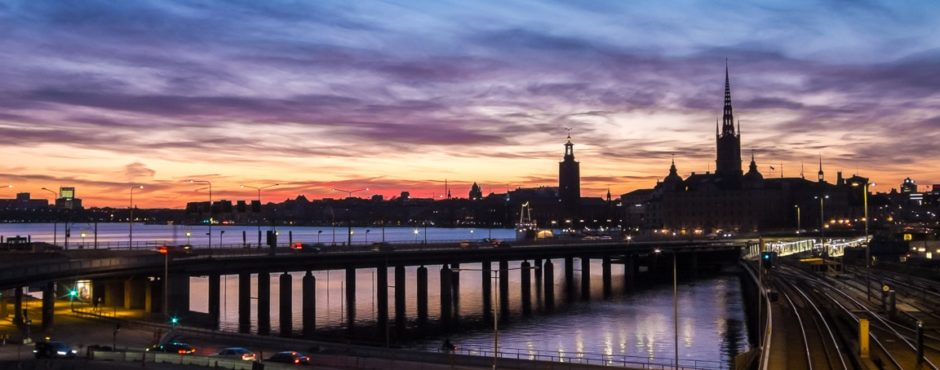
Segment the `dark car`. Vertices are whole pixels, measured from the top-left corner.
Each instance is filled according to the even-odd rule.
[[[196,349],[192,346],[186,343],[180,342],[171,342],[169,343],[156,345],[152,347],[147,349],[147,351],[156,352],[172,353],[176,353],[182,355],[192,354],[196,352]]]
[[[291,364],[300,365],[310,365],[310,358],[298,352],[292,351],[284,351],[275,354],[266,361],[274,362]]]
[[[296,242],[292,244],[291,243],[290,247],[294,252],[301,253],[319,253],[323,244],[318,243],[316,244],[304,244],[300,242]]]
[[[247,349],[240,347],[232,347],[230,348],[226,348],[219,352],[216,356],[218,357],[225,358],[238,359],[246,361],[256,361],[256,354]]]
[[[371,250],[376,252],[383,251],[393,251],[394,249],[390,243],[386,242],[376,242],[372,244]]]
[[[36,359],[43,358],[75,358],[77,351],[61,341],[39,341],[35,343],[33,352]]]

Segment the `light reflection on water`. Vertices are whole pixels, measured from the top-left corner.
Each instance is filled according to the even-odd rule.
[[[524,354],[533,351],[556,353],[583,352],[598,354],[635,356],[662,359],[674,358],[672,309],[673,305],[671,286],[663,286],[608,301],[597,301],[572,305],[562,312],[552,315],[539,315],[516,321],[500,329],[500,347],[505,350],[523,349]],[[730,362],[734,355],[746,351],[748,346],[744,324],[744,311],[737,276],[722,276],[679,286],[679,350],[681,358]],[[457,346],[492,348],[493,336],[492,330],[479,329],[449,336]],[[435,351],[440,345],[440,337],[415,343],[415,347]]]
[[[536,309],[536,289],[533,289],[533,316],[525,317],[521,314],[520,271],[510,271],[510,295],[511,315],[510,324],[500,324],[500,347],[528,352],[585,353],[636,356],[660,359],[673,358],[672,288],[667,284],[605,301],[595,300],[602,295],[600,262],[592,262],[592,302],[565,303],[563,274],[555,275],[556,310],[555,314],[539,314]],[[734,355],[748,350],[743,305],[737,276],[726,275],[698,281],[694,284],[680,284],[679,289],[679,334],[680,356],[684,359],[723,361],[730,362]],[[317,330],[342,329],[345,318],[344,271],[314,271],[317,281]],[[460,311],[462,323],[480,320],[482,307],[481,273],[463,270],[460,274]],[[357,269],[357,326],[374,326],[376,314],[373,289],[374,269]],[[223,310],[221,320],[221,330],[237,331],[237,276],[223,277]],[[473,325],[462,332],[451,334],[451,340],[464,348],[492,348],[492,328],[488,325]],[[428,308],[432,324],[440,315],[439,266],[428,266]],[[416,267],[407,267],[406,309],[410,330],[415,331],[416,307]],[[191,280],[191,309],[206,312],[207,279],[196,277]],[[293,326],[295,333],[300,331],[302,323],[300,280],[304,272],[291,273],[294,281]],[[277,275],[272,273],[271,304],[271,331],[277,333],[279,327],[278,306],[279,285]],[[402,345],[437,351],[444,337],[434,337]],[[622,265],[613,267],[613,292],[622,290]],[[256,300],[252,299],[252,331],[256,330]],[[461,269],[479,269],[481,264],[462,264]],[[252,277],[252,298],[257,294],[256,275]],[[563,265],[563,260],[554,260],[558,272]],[[394,284],[393,270],[389,268],[389,283]],[[394,297],[393,288],[389,288],[389,297]],[[389,303],[392,318],[394,305]]]

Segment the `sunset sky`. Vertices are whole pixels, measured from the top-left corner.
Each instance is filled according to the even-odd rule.
[[[212,180],[216,199],[253,199],[256,193],[238,186],[282,184],[265,192],[266,203],[302,195],[312,198],[345,196],[330,189],[370,189],[357,195],[410,193],[423,198],[442,193],[445,178],[456,194],[464,198],[471,182],[480,182],[485,194],[522,186],[556,186],[566,129],[570,127],[581,170],[584,197],[651,187],[666,174],[673,154],[681,175],[715,169],[715,119],[721,115],[725,61],[730,65],[735,117],[741,122],[743,158],[753,153],[764,176],[798,176],[804,161],[808,178],[815,175],[820,154],[830,181],[838,170],[873,177],[877,191],[888,191],[908,175],[923,185],[940,182],[940,2],[932,1],[619,1],[92,1],[70,2],[24,0],[0,2],[0,181],[15,188],[0,190],[0,199],[21,191],[48,198],[42,187],[74,186],[87,206],[127,206],[129,183],[145,185],[134,197],[139,207],[183,207],[187,201],[205,200],[206,192],[185,179]]]

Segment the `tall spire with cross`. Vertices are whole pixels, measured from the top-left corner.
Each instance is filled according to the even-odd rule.
[[[728,63],[726,58],[724,100],[723,113],[719,132],[717,134],[717,147],[716,174],[723,177],[739,177],[743,174],[740,149],[740,133],[735,131],[733,112],[731,100],[730,77]]]

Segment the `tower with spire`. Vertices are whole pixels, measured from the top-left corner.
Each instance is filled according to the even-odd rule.
[[[824,183],[824,173],[822,163],[821,154],[819,157],[819,163],[818,178],[818,182],[822,183],[823,181]]]
[[[573,152],[573,143],[572,143],[569,129],[567,140],[565,144],[565,153],[563,159],[559,164],[559,198],[562,208],[565,217],[576,217],[579,213],[581,195],[580,194],[580,177],[579,164],[575,159]]]
[[[742,176],[740,145],[740,125],[736,133],[731,100],[730,79],[729,71],[726,60],[726,72],[723,116],[720,124],[720,128],[716,126],[717,155],[716,166],[716,175],[721,177],[737,179]]]

